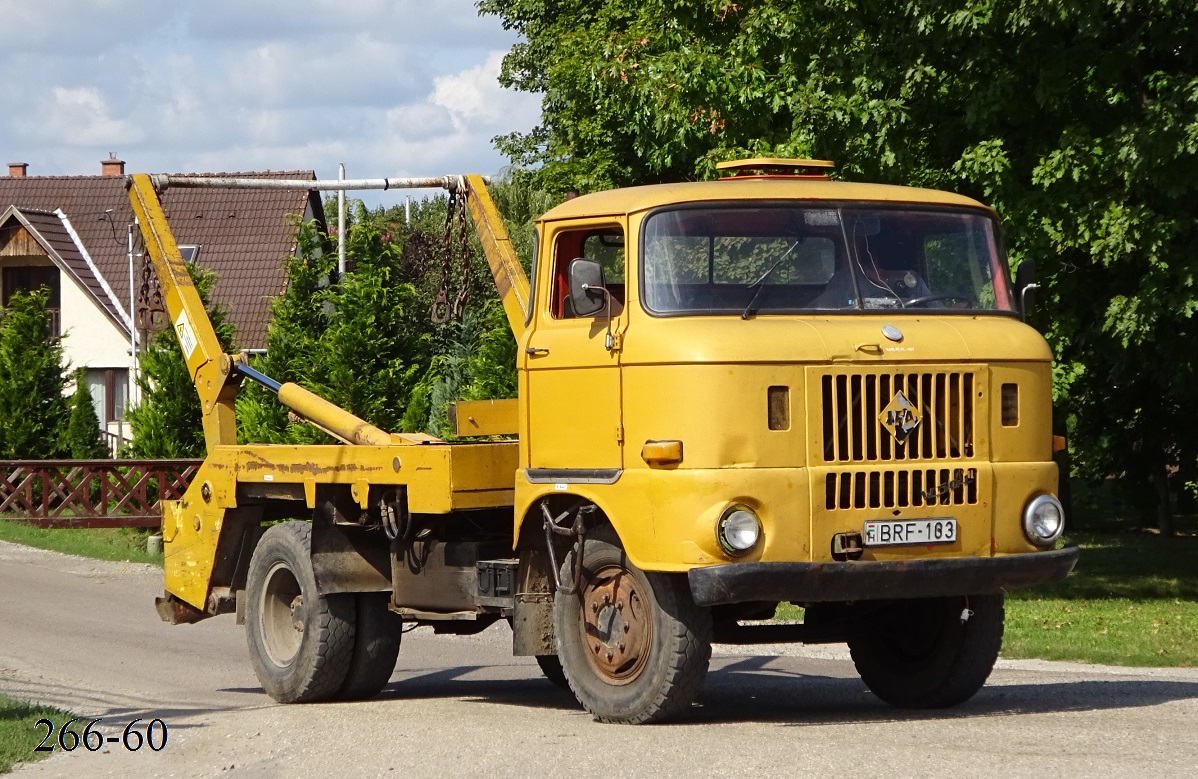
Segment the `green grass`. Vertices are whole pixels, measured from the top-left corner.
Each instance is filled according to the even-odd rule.
[[[1009,658],[1034,658],[1132,666],[1198,667],[1198,536],[1190,535],[1169,538],[1143,531],[1077,532],[1068,541],[1083,549],[1076,570],[1063,582],[1011,593],[1007,599],[1003,656]],[[802,619],[802,609],[783,603],[776,617],[787,620]]]
[[[150,555],[146,552],[146,538],[151,533],[148,529],[125,528],[66,528],[44,529],[16,520],[0,519],[0,540],[102,560],[125,561],[162,565],[162,554]]]
[[[1140,601],[1122,598],[1083,600],[1056,598],[1017,599],[1008,600],[1003,650],[1003,657],[1080,661],[1113,665],[1198,667],[1198,602],[1182,600],[1151,599]]]
[[[36,752],[35,748],[41,743],[46,734],[46,726],[35,726],[37,720],[44,717],[53,721],[56,733],[59,726],[70,719],[70,715],[55,708],[25,703],[0,695],[0,774],[8,773],[16,762],[32,762],[50,756],[49,752]]]
[[[1074,533],[1071,540],[1083,549],[1075,572],[1063,582],[1013,593],[1007,601],[1007,618],[1003,652],[1005,657],[1068,660],[1135,666],[1198,667],[1198,536],[1167,537],[1145,532]]]

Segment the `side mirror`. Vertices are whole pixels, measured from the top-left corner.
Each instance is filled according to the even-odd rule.
[[[1015,285],[1019,301],[1021,315],[1025,320],[1035,305],[1035,292],[1039,287],[1037,280],[1035,262],[1029,258],[1022,261],[1016,272]]]
[[[593,315],[604,309],[607,292],[604,284],[602,268],[598,262],[583,258],[578,258],[571,261],[568,277],[570,300],[576,317],[585,317]]]

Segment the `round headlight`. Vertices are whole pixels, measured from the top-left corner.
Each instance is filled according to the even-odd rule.
[[[721,547],[731,555],[743,555],[752,549],[757,543],[761,534],[761,525],[755,514],[748,507],[737,505],[728,508],[721,516],[717,529],[717,538]]]
[[[1054,543],[1062,534],[1064,527],[1064,512],[1061,503],[1055,498],[1049,495],[1039,495],[1029,502],[1023,511],[1023,530],[1029,541],[1038,546],[1048,546]]]

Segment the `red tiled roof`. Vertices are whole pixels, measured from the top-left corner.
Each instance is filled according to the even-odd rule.
[[[236,343],[239,348],[264,348],[271,298],[281,293],[286,285],[284,260],[294,252],[294,219],[303,215],[310,201],[317,218],[324,222],[320,199],[315,193],[290,190],[234,190],[171,188],[162,196],[163,206],[178,244],[200,245],[199,266],[214,270],[220,276],[214,292],[215,301],[225,307],[237,328]],[[64,211],[96,266],[124,308],[129,309],[129,278],[126,231],[133,219],[123,176],[63,176],[59,177],[0,177],[0,209],[12,204],[25,210]],[[314,171],[190,174],[315,180]]]

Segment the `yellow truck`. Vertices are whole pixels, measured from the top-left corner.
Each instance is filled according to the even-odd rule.
[[[925,189],[832,181],[823,161],[756,159],[722,164],[719,180],[615,189],[567,200],[538,219],[530,284],[480,176],[383,181],[382,187],[441,185],[466,202],[519,348],[517,399],[456,404],[457,441],[383,431],[293,384],[280,384],[221,350],[173,240],[157,195],[170,186],[354,187],[356,182],[273,182],[132,175],[129,195],[201,401],[208,455],[183,499],[164,506],[165,594],[156,602],[162,619],[181,624],[228,612],[245,624],[253,666],[267,694],[282,703],[365,698],[378,693],[395,670],[402,625],[431,626],[436,633],[470,634],[502,621],[511,625],[514,655],[535,657],[548,678],[568,688],[598,721],[642,724],[680,716],[692,705],[707,672],[712,643],[846,642],[865,684],[883,700],[900,707],[949,707],[970,698],[986,681],[1001,646],[1006,590],[1064,578],[1078,559],[1076,548],[1057,549],[1064,522],[1050,424],[1050,352],[1043,338],[1020,318],[1033,283],[1026,262],[1012,280],[995,212],[967,197]],[[325,446],[237,445],[233,400],[245,379],[264,383],[294,413],[344,442]],[[801,624],[769,621],[781,601],[804,607]]]

